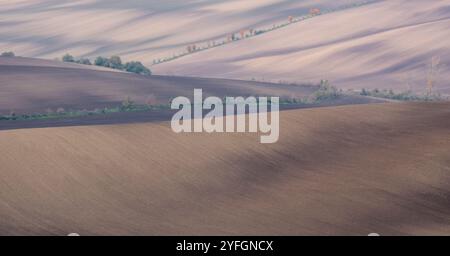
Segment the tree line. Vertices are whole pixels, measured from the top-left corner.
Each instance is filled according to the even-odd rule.
[[[83,58],[75,59],[71,54],[65,54],[62,58],[62,62],[69,62],[81,64],[86,65],[93,65],[110,68],[134,73],[144,75],[151,75],[151,71],[139,61],[132,61],[123,63],[120,57],[115,55],[108,58],[106,57],[99,56],[95,59],[93,63],[87,58]]]

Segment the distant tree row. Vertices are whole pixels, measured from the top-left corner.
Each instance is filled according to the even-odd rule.
[[[271,31],[281,28],[293,23],[326,13],[328,12],[323,12],[318,8],[311,8],[308,14],[301,17],[296,18],[293,16],[288,16],[287,23],[286,22],[279,24],[273,24],[271,27],[263,29],[253,29],[255,28],[241,29],[240,31],[231,33],[226,35],[225,38],[220,39],[217,41],[208,41],[200,43],[202,45],[194,44],[190,44],[186,46],[186,51],[177,54],[173,54],[172,56],[153,60],[154,65],[169,61],[197,52],[219,46],[236,41],[242,40],[251,37],[255,36]],[[348,8],[356,5],[351,5],[347,6],[343,6],[342,8],[335,9],[338,10],[344,8]]]
[[[69,54],[66,54],[62,57],[62,61],[66,62],[70,62],[82,64],[87,65],[92,65],[92,64],[89,59],[85,58],[81,58],[76,60],[73,56]]]
[[[143,75],[151,75],[151,71],[140,62],[138,61],[134,61],[123,63],[119,56],[112,56],[108,58],[100,56],[94,60],[94,65],[99,66],[115,69],[126,71]],[[91,61],[86,58],[75,59],[72,55],[66,54],[62,57],[62,61],[66,62],[70,62],[82,64],[87,65],[92,65]]]

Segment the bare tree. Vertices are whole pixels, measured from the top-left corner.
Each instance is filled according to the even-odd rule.
[[[240,31],[240,38],[243,39],[244,39],[246,32],[247,31],[243,29],[241,30]]]
[[[429,65],[427,73],[427,94],[430,95],[432,94],[433,88],[435,85],[438,75],[439,75],[441,60],[439,56],[433,56]]]

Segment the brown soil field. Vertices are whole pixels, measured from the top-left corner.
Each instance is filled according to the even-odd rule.
[[[180,96],[193,97],[194,88],[202,88],[204,97],[213,96],[223,97],[228,96],[274,96],[299,98],[309,95],[315,91],[316,87],[307,85],[303,86],[223,79],[158,76],[145,76],[90,66],[27,58],[0,58],[0,114],[8,114],[13,111],[17,113],[45,113],[48,109],[55,111],[59,108],[79,110],[85,109],[92,110],[96,108],[113,107],[117,106],[128,97],[139,104],[146,104],[151,98],[151,104],[168,104],[170,99]],[[378,102],[380,101],[362,97],[346,97],[346,99],[335,104],[345,104]]]
[[[260,144],[258,134],[243,133],[223,134],[177,134],[172,132],[168,122],[27,129],[0,131],[0,235],[64,235],[74,232],[84,235],[193,235],[327,235],[338,234],[365,235],[374,232],[384,235],[449,235],[450,229],[450,103],[388,103],[379,104],[282,111],[280,119],[280,141],[274,144]]]
[[[87,109],[102,108],[108,106],[116,106],[128,97],[140,104],[145,104],[149,97],[153,98],[153,103],[162,104],[168,104],[170,98],[185,96],[192,98],[194,88],[202,88],[204,95],[223,96],[243,96],[250,95],[293,96],[300,97],[311,93],[316,89],[310,86],[295,86],[233,80],[154,76],[145,76],[121,72],[115,72],[92,70],[89,66],[48,61],[34,65],[35,59],[20,58],[12,64],[10,58],[0,58],[0,94],[3,98],[0,102],[0,112],[7,115],[11,111],[31,113],[45,111],[49,108],[55,110],[60,107],[68,109]],[[27,60],[31,60],[31,65],[27,64]]]

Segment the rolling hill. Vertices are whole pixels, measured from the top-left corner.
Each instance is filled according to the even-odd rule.
[[[68,52],[74,55],[93,58],[99,56],[119,55],[126,60],[137,60],[149,65],[155,59],[170,56],[175,53],[185,50],[188,44],[221,38],[231,33],[237,33],[242,29],[266,27],[287,20],[289,15],[302,15],[308,13],[310,8],[334,8],[341,5],[357,2],[360,0],[304,0],[300,1],[286,0],[220,0],[148,1],[130,0],[126,1],[114,0],[55,1],[51,0],[27,1],[19,1],[1,0],[0,5],[0,49],[16,52],[20,56],[54,59]]]
[[[97,108],[112,107],[120,105],[128,97],[139,104],[146,104],[150,100],[152,104],[168,104],[170,99],[180,96],[192,98],[194,88],[201,88],[205,97],[210,96],[224,97],[229,96],[275,96],[299,98],[313,93],[318,88],[308,85],[291,85],[223,79],[159,76],[145,76],[92,66],[37,59],[0,57],[0,94],[2,98],[0,102],[0,114],[6,115],[13,111],[18,114],[43,113],[50,109],[54,111],[59,108],[79,110],[85,109],[90,110]],[[336,103],[341,104],[378,102],[368,98],[356,97],[346,97],[345,101]]]
[[[449,235],[450,229],[450,103],[445,101],[402,102],[359,95],[358,89],[393,89],[398,92],[408,90],[420,93],[425,91],[428,66],[433,58],[438,65],[434,72],[434,92],[450,95],[450,0],[412,0],[380,1],[326,13],[328,9],[361,2],[356,0],[219,0],[153,1],[87,0],[75,1],[35,0],[0,0],[0,52],[13,51],[21,57],[0,57],[0,221],[0,235],[66,235],[73,232],[82,235],[364,235],[375,233],[386,235]],[[168,123],[174,112],[166,106],[176,96],[193,97],[194,88],[203,88],[203,96],[278,96],[287,103],[281,106],[279,142],[271,144],[260,144],[260,133],[174,133]],[[147,76],[94,66],[49,60],[67,53],[80,57],[120,55],[124,61],[141,61],[148,66],[156,59],[187,50],[186,45],[215,41],[229,41],[150,67],[155,75]],[[317,84],[323,78],[341,90],[322,85],[335,93],[331,99],[324,95],[313,102],[293,101],[318,92]],[[150,106],[143,111],[127,111],[121,108],[112,114],[105,111],[122,105],[124,101]],[[324,13],[296,22],[312,8],[320,8]],[[226,39],[231,33],[241,34],[242,39]],[[269,31],[254,30],[246,37],[242,29],[265,29]],[[68,110],[85,115],[68,115]]]
[[[316,81],[320,79],[328,79],[336,86],[347,89],[375,88],[402,91],[411,89],[417,92],[425,92],[428,68],[433,57],[440,58],[440,69],[436,78],[435,91],[445,94],[450,94],[450,47],[450,1],[397,0],[399,1],[380,1],[376,3],[319,16],[262,35],[194,54],[151,67],[156,73],[189,76],[202,76],[278,82],[283,81],[299,82]]]
[[[259,144],[258,135],[246,133],[208,134],[177,134],[172,132],[168,122],[137,124],[28,129],[0,131],[0,150],[0,233],[4,235],[64,235],[74,232],[84,235],[288,235],[325,235],[338,234],[365,235],[374,232],[384,235],[444,235],[450,233],[450,168],[450,112],[449,103],[411,103],[407,104],[384,104],[281,111],[280,140],[277,144]]]

